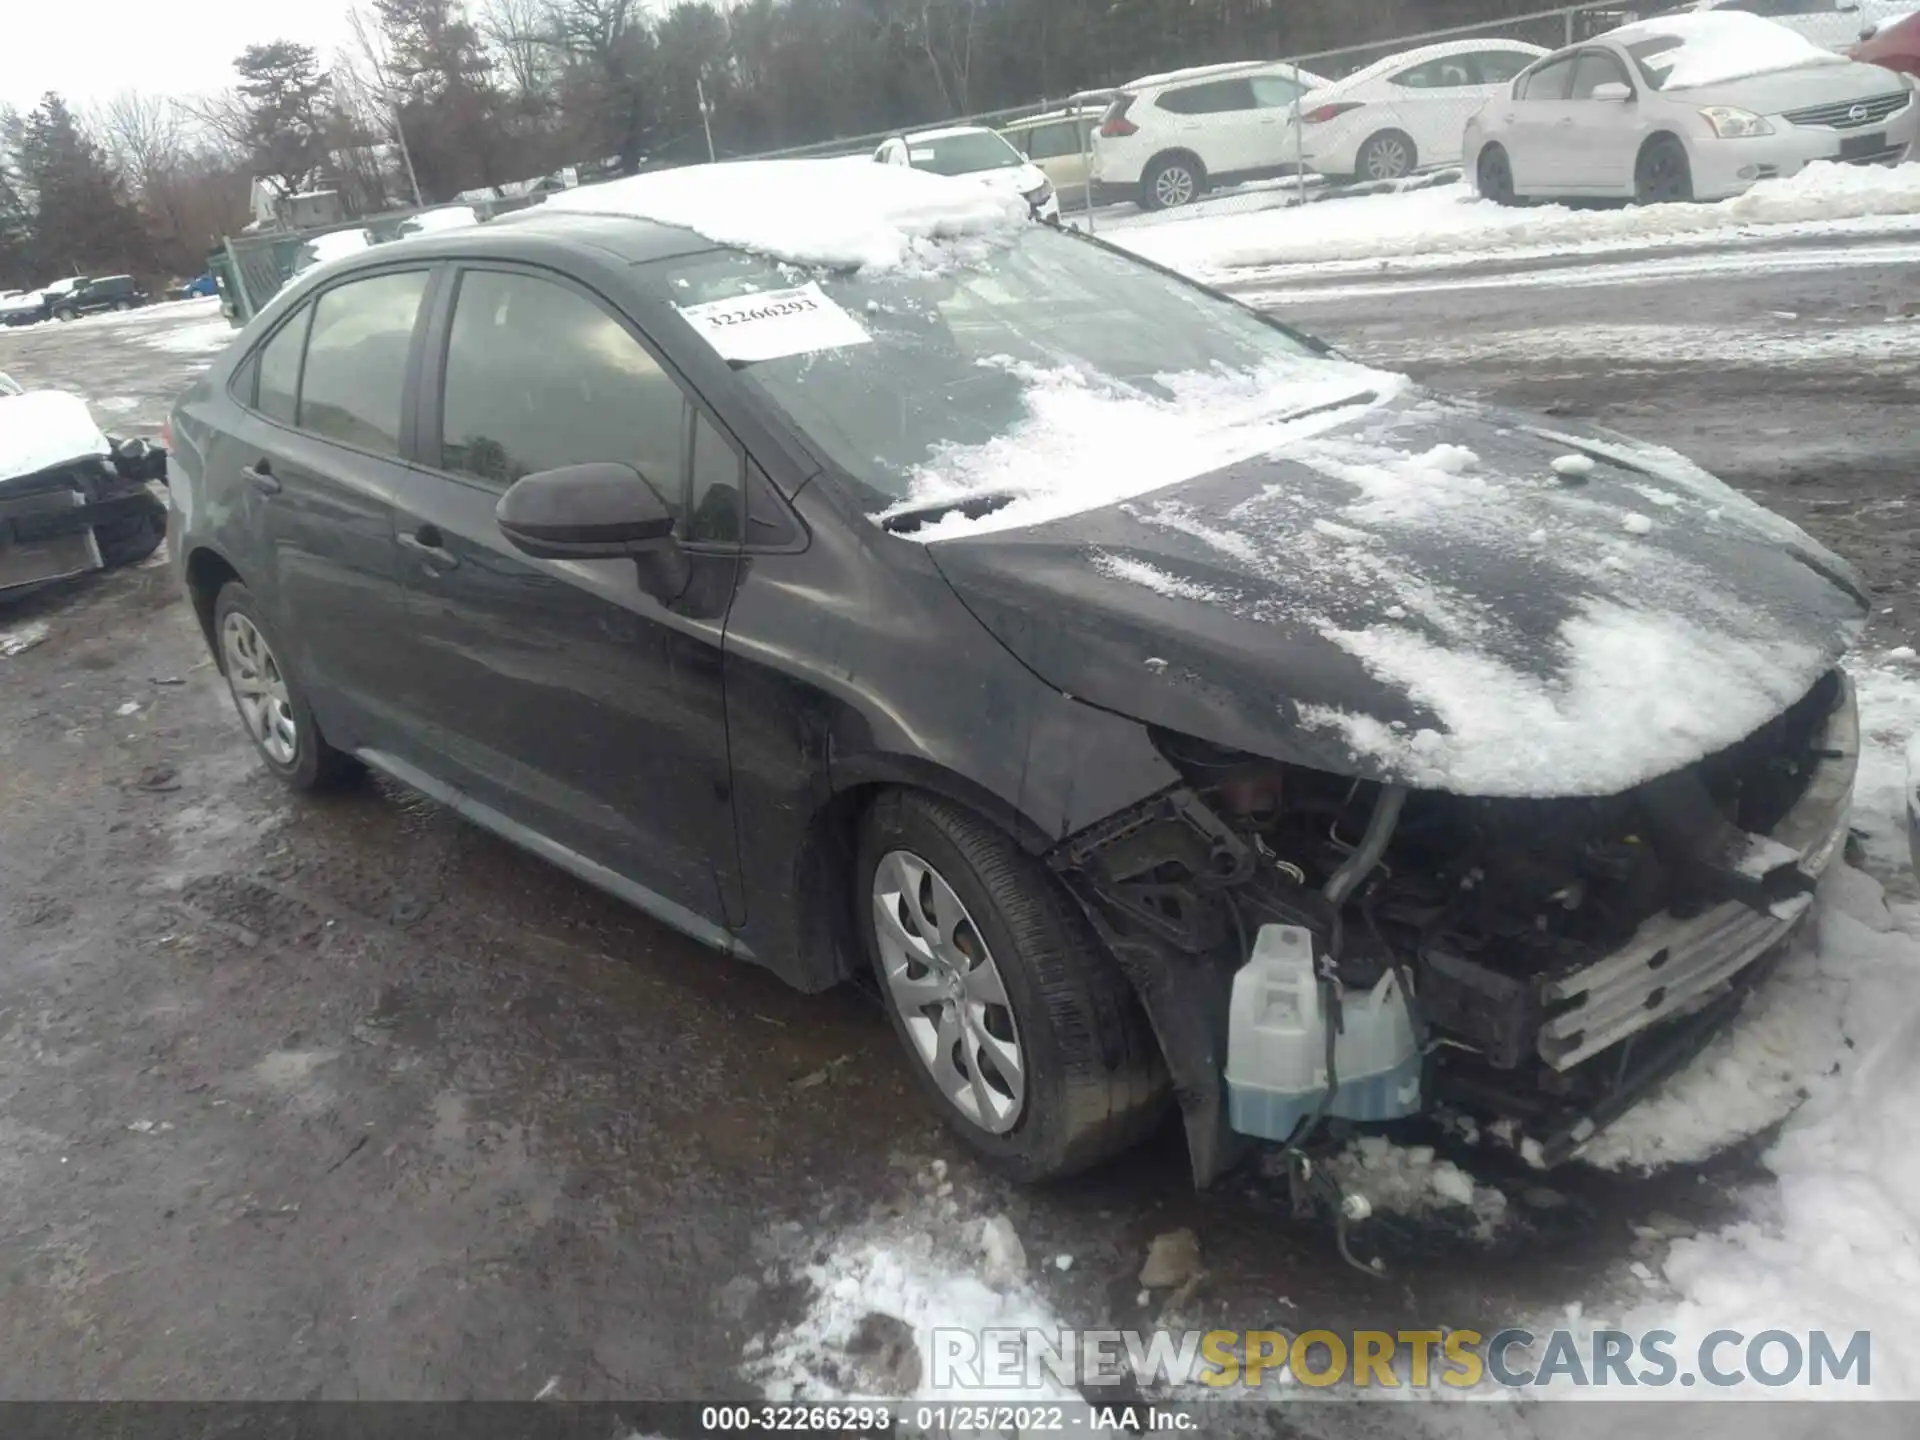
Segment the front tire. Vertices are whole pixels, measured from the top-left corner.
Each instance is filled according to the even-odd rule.
[[[54,311],[53,316],[58,322],[70,322],[77,318],[76,312],[70,309],[61,308]]]
[[[156,509],[140,506],[128,514],[95,526],[95,537],[104,567],[120,568],[138,563],[150,557],[165,539],[167,526],[165,514]]]
[[[1185,155],[1170,155],[1157,158],[1142,176],[1140,205],[1151,212],[1183,207],[1198,199],[1205,189],[1205,174],[1198,162]]]
[[[284,667],[280,657],[286,653],[274,638],[257,599],[236,579],[223,586],[215,602],[214,629],[220,660],[237,711],[262,760],[289,787],[303,792],[328,788],[358,773],[358,761],[332,747],[322,735],[299,683]]]
[[[890,1016],[919,1086],[952,1129],[992,1167],[1018,1182],[1049,1180],[1079,1172],[1129,1148],[1147,1135],[1165,1113],[1169,1085],[1145,1015],[1129,984],[1059,884],[994,827],[943,801],[911,791],[882,794],[864,820],[856,872],[862,929]]]
[[[1693,198],[1690,164],[1684,146],[1673,136],[1659,136],[1648,142],[1641,152],[1636,168],[1635,185],[1635,203],[1642,205],[1691,202]]]
[[[129,299],[122,299],[114,302],[112,308],[114,311],[119,312],[131,311],[135,306],[134,302]]]
[[[1520,203],[1515,190],[1510,156],[1501,145],[1491,144],[1482,149],[1476,168],[1477,186],[1482,197],[1502,206],[1511,206]]]

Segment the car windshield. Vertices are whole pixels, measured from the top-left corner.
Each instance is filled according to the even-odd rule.
[[[870,510],[953,488],[987,490],[1009,482],[1025,487],[1037,471],[1097,470],[1103,446],[1117,469],[1136,471],[1169,450],[1205,470],[1207,434],[1239,443],[1273,417],[1368,390],[1367,371],[1337,359],[1253,313],[1103,248],[1041,226],[1027,226],[1004,238],[939,247],[953,263],[872,274],[811,271],[731,250],[656,262],[675,304],[815,445],[866,490]],[[1126,427],[1153,455],[1111,454]]]
[[[927,139],[911,139],[907,142],[910,162],[914,168],[950,176],[1014,167],[1022,163],[1022,157],[999,135],[985,130],[966,132]]]
[[[1678,36],[1659,36],[1632,43],[1625,47],[1648,86],[1655,90],[1663,89],[1679,58],[1684,43]]]

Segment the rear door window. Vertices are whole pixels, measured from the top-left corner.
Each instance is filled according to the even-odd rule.
[[[1054,159],[1081,154],[1080,134],[1078,126],[1071,120],[1032,127],[1026,134],[1027,152],[1033,160]]]
[[[399,457],[403,394],[414,329],[429,276],[425,269],[378,275],[349,282],[323,292],[315,302],[299,391],[298,426],[315,435],[384,456]]]
[[[1250,80],[1242,78],[1192,85],[1165,92],[1156,102],[1159,108],[1178,114],[1189,115],[1210,114],[1249,110],[1257,107]]]
[[[1467,57],[1473,64],[1479,83],[1488,84],[1504,83],[1511,80],[1539,57],[1526,52],[1512,51],[1482,51]]]
[[[440,467],[501,491],[527,474],[583,463],[620,462],[639,470],[678,516],[684,516],[687,434],[686,400],[679,386],[626,326],[600,304],[567,285],[518,272],[470,270],[460,280],[446,354]]]
[[[1390,78],[1390,83],[1403,88],[1422,89],[1462,88],[1475,83],[1470,57],[1465,54],[1437,58],[1398,73]]]
[[[295,424],[301,361],[312,311],[309,304],[280,327],[261,349],[257,357],[257,387],[254,399],[255,407],[269,418],[290,426]]]

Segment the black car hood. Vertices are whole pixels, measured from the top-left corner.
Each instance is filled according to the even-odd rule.
[[[1694,762],[1750,734],[1803,694],[1842,655],[1868,613],[1863,586],[1847,566],[1790,523],[1761,509],[1677,454],[1594,429],[1570,427],[1411,390],[1317,437],[1130,500],[1024,528],[981,529],[929,545],[933,559],[974,615],[1037,674],[1071,696],[1186,735],[1327,771],[1476,795],[1610,795]]]

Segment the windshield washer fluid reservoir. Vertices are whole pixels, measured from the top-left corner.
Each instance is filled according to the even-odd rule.
[[[1249,961],[1236,973],[1232,987],[1226,1067],[1230,1126],[1237,1132],[1276,1141],[1288,1140],[1302,1121],[1317,1112],[1327,1087],[1325,1015],[1321,983],[1315,972],[1312,934],[1299,926],[1265,925],[1259,930]],[[1340,1002],[1341,1026],[1334,1045],[1338,1087],[1325,1113],[1358,1121],[1381,1121],[1419,1112],[1421,1060],[1399,975],[1390,971],[1368,992],[1348,990]]]

